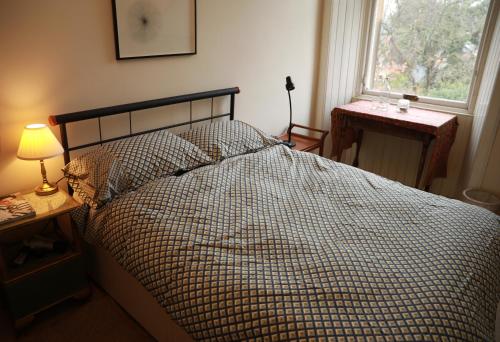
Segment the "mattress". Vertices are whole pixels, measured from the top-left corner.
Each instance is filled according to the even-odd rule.
[[[498,216],[483,209],[411,188],[364,171],[311,154],[290,150],[280,144],[257,152],[235,157],[176,176],[161,178],[115,199],[89,217],[84,234],[86,240],[107,249],[123,268],[135,277],[179,325],[196,340],[332,340],[461,340],[474,341],[493,340],[496,306],[500,298],[500,222]]]

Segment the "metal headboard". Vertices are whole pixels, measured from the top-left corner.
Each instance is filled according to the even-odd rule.
[[[70,160],[70,152],[130,137],[166,129],[178,127],[229,116],[230,120],[234,120],[235,97],[240,91],[239,87],[228,88],[208,91],[164,98],[132,103],[100,108],[64,114],[49,116],[49,123],[52,125],[59,125],[60,129],[61,141],[64,151],[64,161],[66,165]],[[190,102],[190,112],[189,121],[133,133],[132,130],[132,112],[187,102]],[[98,118],[99,140],[94,142],[70,147],[69,144],[66,124]],[[129,134],[107,139],[102,139],[101,117],[114,115],[128,113],[129,123]],[[211,99],[211,112],[210,117],[192,120],[192,101]],[[230,109],[229,113],[213,115],[213,101],[215,97],[230,96]]]

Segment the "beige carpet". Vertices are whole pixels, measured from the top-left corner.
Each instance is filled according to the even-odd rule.
[[[44,342],[63,341],[67,342],[78,341],[153,341],[152,337],[137,323],[116,303],[107,294],[93,285],[91,298],[85,301],[68,300],[37,315],[33,323],[16,335],[10,322],[7,318],[5,311],[0,309],[0,341],[29,341]]]

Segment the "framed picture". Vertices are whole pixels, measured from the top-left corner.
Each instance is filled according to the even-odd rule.
[[[117,60],[128,59],[167,56],[192,55],[197,53],[196,0],[112,0],[113,12],[116,55]]]

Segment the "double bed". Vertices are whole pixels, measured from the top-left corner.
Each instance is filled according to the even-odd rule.
[[[92,190],[92,200],[73,215],[87,243],[90,271],[94,279],[158,340],[246,340],[267,341],[282,340],[395,341],[452,340],[476,341],[493,340],[496,307],[500,299],[500,222],[498,216],[486,210],[411,188],[367,172],[305,152],[293,151],[260,131],[234,120],[234,96],[240,90],[232,88],[51,117],[51,122],[60,125],[67,166],[65,172],[76,193],[87,191],[91,164],[119,155],[123,173],[117,171],[117,163],[99,163],[115,170],[108,175],[126,174],[130,188],[115,180],[108,191]],[[99,140],[100,154],[86,153],[89,163],[75,167],[70,152],[80,148],[69,146],[66,125],[73,122],[142,109],[223,96],[230,96],[229,113],[218,115],[217,120],[227,116],[230,120],[196,128],[176,136],[159,131],[134,133],[109,141]],[[175,145],[176,158],[166,171],[163,164],[167,155],[158,151],[165,145]],[[139,156],[130,156],[138,145],[142,148]],[[140,165],[141,176],[129,175]],[[143,162],[151,162],[151,168],[141,166]],[[207,120],[213,121],[215,116],[212,111]],[[146,161],[137,161],[149,153]]]

